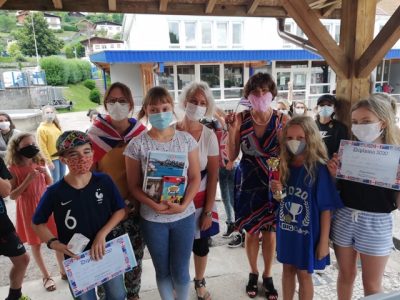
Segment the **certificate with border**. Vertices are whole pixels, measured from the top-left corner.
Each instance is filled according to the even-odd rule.
[[[71,258],[64,260],[63,264],[66,272],[71,289],[75,297],[77,297],[94,288],[130,270],[137,265],[137,264],[128,234],[125,234],[105,243],[105,254],[101,260],[95,261],[90,258],[89,250],[80,254],[79,259],[75,259]]]
[[[397,190],[400,190],[400,146],[394,145],[367,143],[357,141],[341,140],[340,147],[338,153],[340,162],[336,177],[340,179],[348,180],[376,186]]]

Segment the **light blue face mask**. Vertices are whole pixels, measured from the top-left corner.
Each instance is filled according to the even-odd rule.
[[[319,111],[319,115],[322,117],[331,117],[331,116],[334,112],[334,108],[333,106],[329,106],[325,105],[326,106],[322,106]]]
[[[149,115],[149,121],[152,126],[159,130],[163,130],[167,128],[169,126],[173,119],[173,113],[170,111],[166,112],[164,112],[152,114]]]

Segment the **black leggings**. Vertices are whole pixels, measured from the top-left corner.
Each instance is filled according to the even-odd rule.
[[[204,238],[194,239],[193,248],[193,250],[192,248],[194,254],[201,257],[207,256],[207,255],[209,252],[208,237],[206,237]]]

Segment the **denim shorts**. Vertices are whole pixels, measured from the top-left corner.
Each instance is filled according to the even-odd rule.
[[[345,207],[336,211],[331,226],[331,230],[330,237],[334,244],[343,247],[352,247],[357,251],[363,254],[374,256],[386,256],[390,254],[393,248],[392,230],[393,224],[392,215],[389,213],[376,213],[361,211]]]

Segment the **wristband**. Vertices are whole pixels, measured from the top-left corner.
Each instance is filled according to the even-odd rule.
[[[212,212],[210,211],[206,211],[208,212],[203,212],[204,215],[208,217],[212,217]]]
[[[52,237],[54,238],[49,239],[46,244],[47,244],[47,247],[52,250],[53,250],[51,247],[51,243],[55,241],[58,241],[58,238]]]

